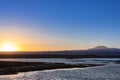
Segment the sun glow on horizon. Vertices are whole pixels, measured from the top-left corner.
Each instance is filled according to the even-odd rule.
[[[6,43],[4,44],[3,44],[0,50],[0,51],[9,52],[14,51],[18,51],[18,48],[12,43]]]

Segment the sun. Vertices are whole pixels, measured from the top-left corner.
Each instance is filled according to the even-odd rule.
[[[9,52],[14,51],[18,51],[17,47],[13,44],[11,43],[7,43],[3,44],[0,50],[2,51]]]

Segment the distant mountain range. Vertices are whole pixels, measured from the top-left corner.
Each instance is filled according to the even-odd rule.
[[[115,52],[113,51],[117,52],[115,51],[120,52],[120,49],[118,48],[111,48],[104,46],[98,46],[93,48],[88,49],[88,51],[98,51],[107,52],[111,51],[110,52],[112,51]]]
[[[90,50],[120,50],[120,49],[116,48],[111,48],[104,46],[98,46],[93,48],[87,49]]]
[[[89,57],[87,56],[92,57],[120,57],[120,49],[118,48],[111,48],[104,46],[96,46],[96,47],[88,49],[89,50],[74,50],[72,51],[67,53],[66,51],[66,55],[67,54],[73,55],[71,54],[79,55],[83,55],[85,58],[85,56]]]
[[[120,58],[120,49],[118,48],[111,48],[104,46],[96,46],[98,47],[91,48],[87,50],[72,50],[58,51],[44,51],[40,52],[42,51],[34,52],[29,52],[31,51],[25,52],[10,52],[6,53],[4,52],[0,52],[0,58],[102,58],[100,57],[105,58],[105,57],[109,58],[107,57],[114,58]],[[5,56],[9,54],[10,54],[9,56]]]
[[[93,48],[87,49],[90,50],[101,50],[112,49],[105,46],[98,46]]]

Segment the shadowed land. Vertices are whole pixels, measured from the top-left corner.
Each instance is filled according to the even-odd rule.
[[[107,51],[103,52],[99,51],[101,52],[97,51],[51,51],[49,52],[0,52],[0,58],[120,58],[120,52],[116,52],[112,51],[112,52]]]
[[[114,62],[117,64],[120,64],[120,60],[118,60]]]
[[[98,47],[91,48],[87,50],[72,50],[56,51],[26,51],[25,53],[25,51],[9,52],[0,52],[0,58],[120,58],[120,49],[116,48],[109,48],[105,46],[96,46]]]
[[[0,75],[1,75],[16,74],[20,72],[26,72],[30,71],[45,70],[54,69],[69,68],[77,68],[88,67],[101,66],[103,65],[95,64],[72,64],[58,63],[53,63],[39,62],[20,62],[6,61],[0,61]]]

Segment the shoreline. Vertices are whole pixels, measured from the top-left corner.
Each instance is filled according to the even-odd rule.
[[[24,72],[35,71],[48,70],[55,69],[59,69],[74,68],[78,68],[91,67],[100,66],[104,66],[101,64],[70,64],[60,63],[56,63],[42,62],[23,62],[9,61],[0,61],[0,75],[5,75],[16,74],[20,72]]]

